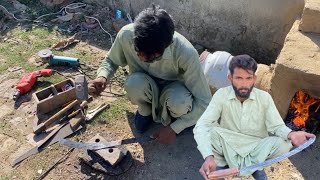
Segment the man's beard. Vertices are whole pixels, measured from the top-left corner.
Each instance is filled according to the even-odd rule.
[[[232,86],[235,92],[236,96],[240,97],[241,98],[249,98],[251,92],[254,86],[251,86],[251,88],[241,88],[237,89],[232,83]],[[241,92],[241,90],[248,90],[245,92]]]

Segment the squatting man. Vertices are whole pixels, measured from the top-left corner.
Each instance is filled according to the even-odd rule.
[[[129,100],[134,104],[138,105],[138,109],[135,115],[134,121],[135,127],[138,132],[144,132],[148,127],[152,121],[161,123],[165,126],[153,134],[157,141],[165,144],[174,142],[178,133],[189,127],[194,125],[209,104],[211,97],[210,90],[203,73],[199,60],[198,53],[189,41],[179,33],[175,32],[172,17],[164,10],[154,5],[144,10],[138,14],[133,23],[125,26],[120,30],[112,46],[105,59],[98,70],[97,78],[89,83],[89,88],[93,88],[97,94],[101,93],[106,87],[110,79],[119,66],[129,66],[129,75],[124,85]]]

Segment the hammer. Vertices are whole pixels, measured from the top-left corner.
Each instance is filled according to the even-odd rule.
[[[80,109],[83,109],[88,103],[88,87],[86,79],[84,75],[79,75],[75,77],[75,90],[77,99],[73,101],[65,107],[56,113],[44,122],[43,122],[38,125],[33,129],[35,134],[39,134],[55,121],[62,116],[63,116],[61,119],[62,120],[72,113],[75,113],[72,111],[70,112],[71,109],[80,104]],[[65,116],[62,115],[66,114],[67,112],[67,115]],[[76,113],[77,114],[72,114],[74,115],[78,114]],[[81,102],[82,100],[82,104]]]

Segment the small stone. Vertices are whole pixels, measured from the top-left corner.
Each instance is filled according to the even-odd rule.
[[[272,167],[270,168],[271,172],[274,172],[275,168],[274,170],[274,167]]]
[[[44,170],[41,169],[37,171],[38,174],[42,174],[42,171]]]

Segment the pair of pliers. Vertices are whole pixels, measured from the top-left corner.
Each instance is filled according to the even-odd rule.
[[[101,104],[95,108],[91,110],[88,110],[86,113],[85,117],[85,121],[90,121],[99,113],[104,110],[111,107],[109,106],[111,105],[103,103]]]

